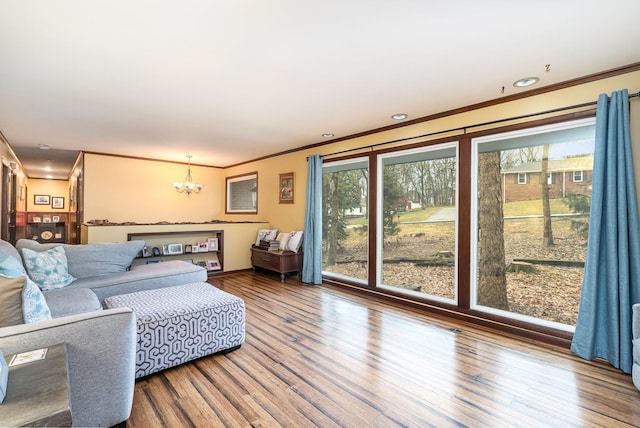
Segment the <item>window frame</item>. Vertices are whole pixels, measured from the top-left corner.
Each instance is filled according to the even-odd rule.
[[[478,202],[477,198],[471,198],[470,222],[471,226],[471,241],[470,254],[470,263],[471,267],[469,288],[470,298],[470,309],[489,316],[496,316],[542,327],[572,333],[576,327],[556,322],[480,305],[476,303],[478,299],[478,273],[477,269],[478,263]],[[480,145],[496,146],[496,142],[503,140],[517,141],[518,137],[533,138],[537,135],[559,131],[568,131],[588,126],[595,126],[595,117],[563,121],[544,125],[528,127],[514,131],[488,133],[471,139],[471,195],[478,195],[478,179],[477,175],[479,158],[479,154],[484,152],[479,150]],[[501,150],[507,150],[516,147],[506,147]]]

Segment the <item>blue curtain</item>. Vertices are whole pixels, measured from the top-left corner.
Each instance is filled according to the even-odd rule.
[[[318,155],[311,155],[308,160],[308,172],[306,198],[306,206],[304,236],[304,249],[303,260],[302,281],[306,283],[322,284],[322,156]]]
[[[611,99],[604,94],[598,98],[596,118],[596,132],[589,233],[582,292],[577,323],[570,351],[586,359],[602,358],[608,360],[611,365],[631,374],[632,364],[632,304],[640,302],[640,240],[638,206],[631,152],[631,142],[629,124],[629,99],[627,90],[613,92]]]

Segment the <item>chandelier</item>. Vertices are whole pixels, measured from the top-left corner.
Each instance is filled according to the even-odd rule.
[[[192,180],[190,167],[191,163],[191,155],[187,155],[188,161],[188,168],[186,178],[184,182],[174,182],[173,185],[175,189],[178,193],[186,193],[188,197],[191,193],[197,194],[203,189],[203,184],[195,183]]]

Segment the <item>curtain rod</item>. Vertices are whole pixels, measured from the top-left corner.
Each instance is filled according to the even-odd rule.
[[[323,155],[323,157],[337,155],[365,149],[372,149],[376,147],[422,138],[458,131],[463,131],[466,135],[467,129],[486,126],[510,121],[517,120],[569,110],[597,105],[597,101],[591,101],[593,102],[584,103],[571,106],[562,107],[550,110],[497,120],[445,130],[409,137],[373,144],[372,145],[349,149]],[[629,94],[629,99],[640,97],[640,91],[637,93]]]

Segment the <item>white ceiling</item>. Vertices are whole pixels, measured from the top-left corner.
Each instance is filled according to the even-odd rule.
[[[16,152],[46,143],[56,150],[82,150],[184,162],[188,153],[196,164],[227,166],[274,153],[323,141],[323,132],[340,137],[397,123],[389,117],[395,112],[407,113],[411,119],[516,93],[513,81],[530,75],[541,77],[538,87],[640,62],[640,0],[541,0],[524,2],[511,0],[307,0],[201,0],[93,0],[0,0],[0,130]]]

